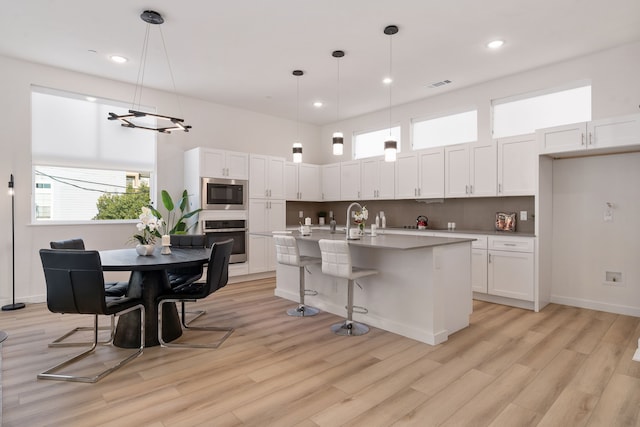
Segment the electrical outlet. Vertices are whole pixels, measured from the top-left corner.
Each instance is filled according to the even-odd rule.
[[[304,216],[304,215],[303,211],[299,211],[299,218],[303,218]]]
[[[520,221],[527,221],[527,211],[520,211]]]

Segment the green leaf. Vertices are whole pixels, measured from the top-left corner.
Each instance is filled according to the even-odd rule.
[[[166,190],[162,190],[161,193],[162,201],[165,208],[170,212],[174,210],[174,204],[172,199],[170,195]]]

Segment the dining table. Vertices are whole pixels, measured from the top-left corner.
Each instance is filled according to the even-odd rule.
[[[210,248],[172,248],[170,254],[161,254],[161,247],[156,247],[151,255],[144,256],[138,255],[135,248],[107,250],[99,250],[103,271],[131,271],[127,296],[135,298],[140,298],[145,309],[145,347],[156,346],[160,344],[158,338],[158,314],[157,300],[159,296],[171,290],[167,273],[167,269],[202,266],[209,261]],[[140,341],[140,315],[139,310],[119,316],[113,343],[116,346],[126,348],[138,348]],[[182,335],[182,329],[178,313],[175,304],[164,304],[162,314],[162,329],[164,341],[173,341]]]

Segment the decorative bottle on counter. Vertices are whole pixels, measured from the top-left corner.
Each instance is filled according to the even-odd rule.
[[[336,231],[336,223],[335,218],[331,217],[330,224],[330,233],[334,234]]]
[[[381,221],[381,226],[383,229],[386,228],[386,217],[384,216],[382,216]]]
[[[375,219],[375,223],[376,227],[380,227],[380,216],[378,215],[376,215]]]

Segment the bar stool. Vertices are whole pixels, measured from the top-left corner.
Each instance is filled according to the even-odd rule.
[[[316,308],[310,307],[305,305],[304,300],[305,295],[316,296],[318,291],[305,289],[305,268],[309,265],[321,263],[321,259],[316,257],[306,256],[300,256],[298,246],[295,238],[291,236],[275,235],[274,237],[277,255],[277,262],[281,264],[299,267],[299,285],[300,301],[298,307],[286,310],[288,315],[298,317],[306,317],[316,315],[320,311]]]
[[[355,336],[366,334],[369,330],[367,326],[361,323],[355,322],[352,319],[353,312],[365,314],[369,311],[365,308],[353,305],[353,285],[355,280],[359,278],[377,274],[378,270],[366,269],[362,269],[357,267],[353,267],[350,253],[349,246],[346,240],[336,240],[320,239],[319,243],[322,259],[322,271],[324,274],[340,278],[344,278],[348,280],[348,299],[346,308],[347,310],[347,318],[345,322],[332,325],[331,330],[338,335]]]

